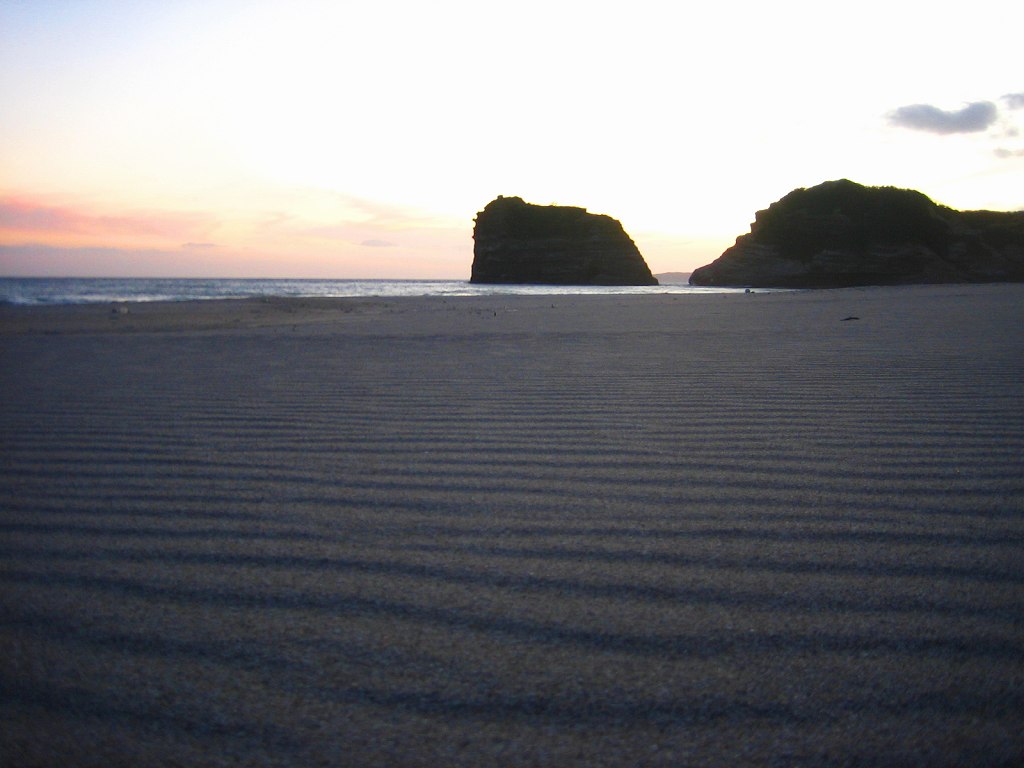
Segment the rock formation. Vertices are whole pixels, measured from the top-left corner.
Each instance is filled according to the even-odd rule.
[[[474,259],[472,267],[471,283],[521,283],[575,285],[658,285],[636,246],[618,221],[608,216],[588,213],[585,208],[526,204],[521,198],[499,196],[477,214],[474,229]]]
[[[706,286],[802,287],[835,287],[891,284],[1024,281],[1024,212],[958,211],[938,205],[917,191],[887,187],[866,187],[844,179],[795,190],[756,215],[749,234],[743,235],[715,261],[692,272],[690,284]]]

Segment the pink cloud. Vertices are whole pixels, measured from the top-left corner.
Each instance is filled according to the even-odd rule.
[[[80,275],[344,277],[455,277],[467,273],[472,250],[466,223],[435,219],[421,211],[383,204],[331,192],[301,190],[268,200],[233,199],[230,210],[208,213],[149,210],[118,210],[25,194],[0,195],[0,275]]]
[[[9,241],[13,235],[76,236],[83,239],[132,238],[148,241],[156,240],[177,242],[196,239],[214,227],[215,222],[209,215],[187,212],[169,212],[135,211],[120,215],[106,215],[73,207],[42,204],[31,199],[11,196],[0,199],[0,235]]]

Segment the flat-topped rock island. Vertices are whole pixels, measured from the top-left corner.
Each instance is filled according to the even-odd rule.
[[[632,239],[626,234],[620,222],[609,216],[589,213],[585,208],[553,205],[543,206],[528,203],[518,197],[499,196],[477,214],[474,230],[474,256],[471,278],[473,283],[584,285],[655,285],[659,284]]]

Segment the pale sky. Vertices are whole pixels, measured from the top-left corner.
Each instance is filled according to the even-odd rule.
[[[865,184],[914,188],[953,208],[1024,209],[1024,68],[1020,54],[1024,7],[1020,2],[804,2],[673,4],[660,1],[335,0],[0,0],[0,275],[219,276],[350,278],[469,278],[474,214],[500,193],[544,204],[576,205],[620,219],[654,272],[687,271],[710,262],[747,230],[755,213],[793,189],[843,177]]]

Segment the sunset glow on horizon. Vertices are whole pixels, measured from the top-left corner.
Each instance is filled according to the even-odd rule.
[[[654,272],[689,271],[714,259],[747,229],[755,213],[792,190],[835,178],[917,189],[939,203],[962,209],[1024,209],[1024,90],[1017,37],[1024,15],[1016,3],[983,1],[955,10],[923,2],[862,4],[845,10],[801,0],[754,7],[730,1],[687,11],[660,3],[525,2],[497,5],[458,0],[433,3],[203,0],[156,2],[117,0],[0,0],[0,275],[382,278],[469,278],[474,215],[499,193],[541,203],[576,205],[620,219]]]

